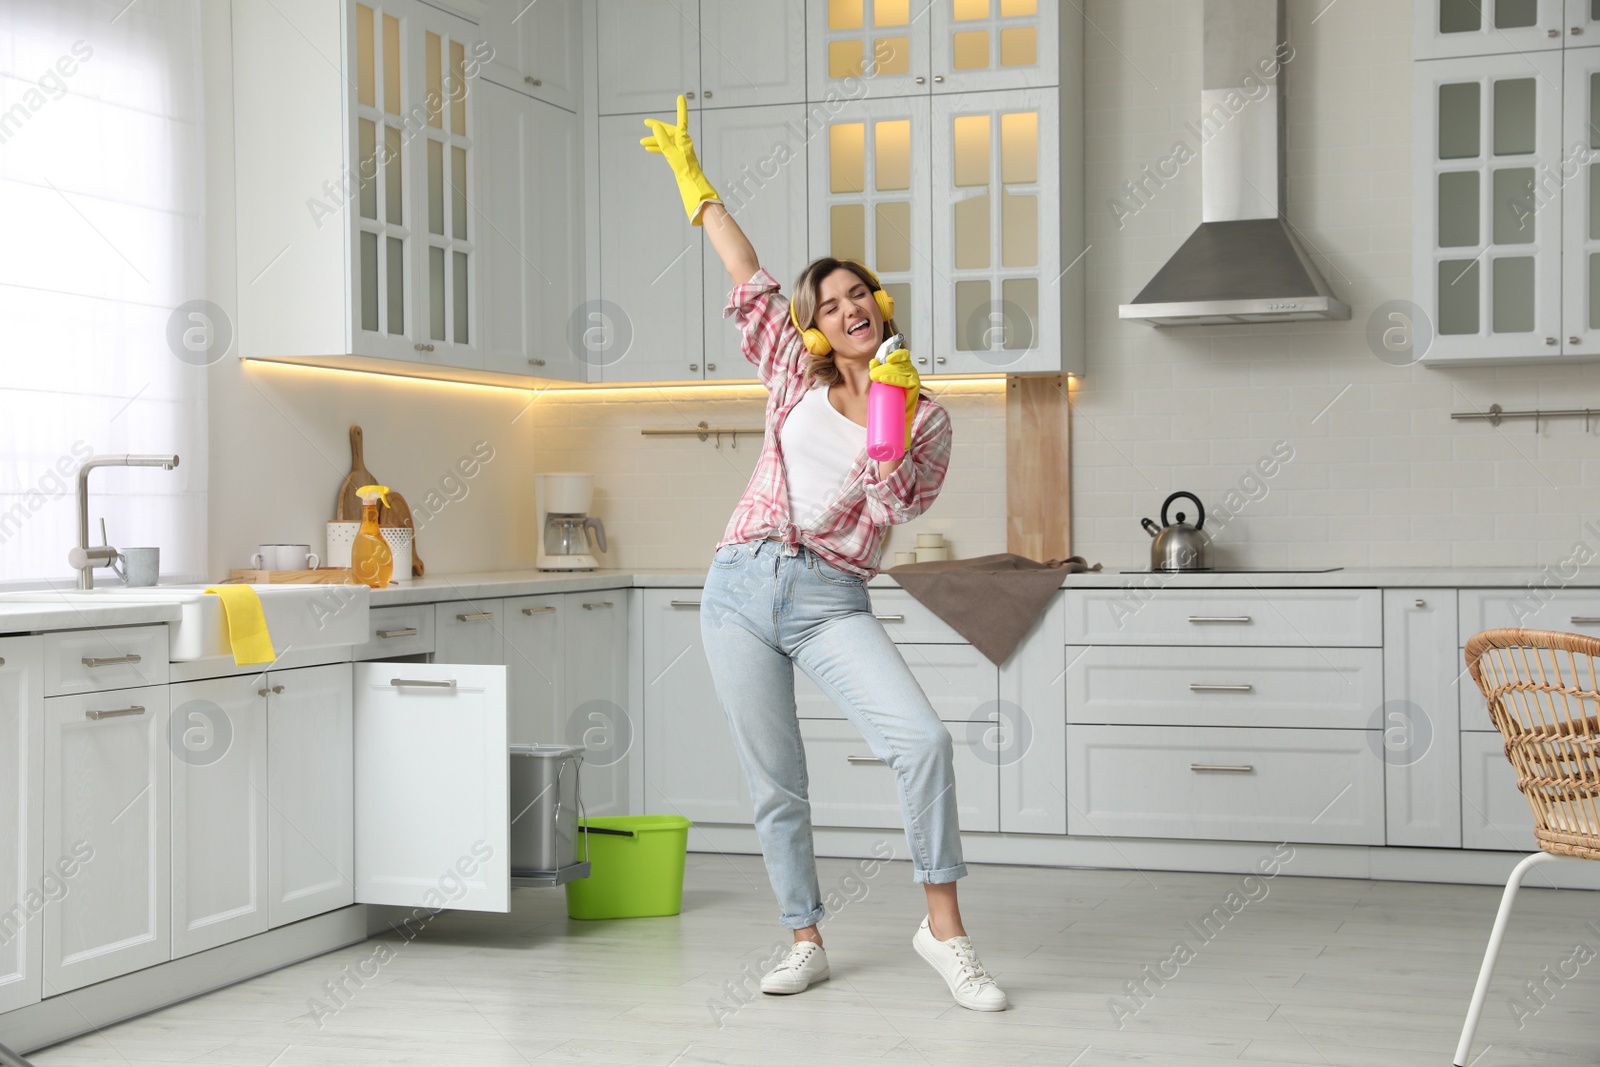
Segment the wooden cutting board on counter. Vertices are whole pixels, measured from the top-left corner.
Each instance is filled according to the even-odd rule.
[[[366,467],[364,461],[362,428],[358,425],[351,425],[349,432],[352,455],[352,468],[340,486],[336,500],[334,521],[359,521],[361,506],[357,491],[360,487],[371,484],[380,484]]]

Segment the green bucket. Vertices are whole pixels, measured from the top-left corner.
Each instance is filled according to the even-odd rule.
[[[568,917],[581,920],[677,915],[681,910],[688,828],[693,824],[686,818],[674,815],[592,817],[580,822],[580,849],[585,840],[591,868],[589,877],[566,883]]]

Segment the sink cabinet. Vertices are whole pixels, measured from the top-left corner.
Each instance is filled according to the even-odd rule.
[[[44,709],[42,695],[42,639],[38,637],[0,638],[0,901],[6,902],[0,914],[0,1013],[40,1001],[42,992],[41,915],[46,887],[42,883],[45,873],[41,842]],[[53,879],[61,873],[52,869]]]

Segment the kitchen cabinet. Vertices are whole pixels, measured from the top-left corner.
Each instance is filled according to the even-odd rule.
[[[37,637],[0,638],[0,849],[0,900],[5,902],[0,915],[0,1013],[38,1002],[42,996],[41,913],[48,894],[59,893],[64,871],[76,869],[76,860],[68,856],[69,868],[46,867],[42,849],[43,820],[42,781],[44,768],[43,641]]]
[[[1414,6],[1413,54],[1416,59],[1522,54],[1545,50],[1561,50],[1569,41],[1591,43],[1587,34],[1571,32],[1573,27],[1583,30],[1593,20],[1588,11],[1590,0],[1417,0]]]
[[[653,0],[606,0],[598,5],[597,59],[600,115],[655,114],[669,121],[675,96],[682,94],[694,109],[755,106],[802,101],[805,97],[804,0],[691,0],[666,4]]]
[[[504,633],[505,603],[497,598],[443,603],[435,605],[435,663],[501,665],[506,662]]]
[[[726,206],[759,254],[761,264],[778,280],[786,294],[808,261],[808,161],[807,116],[803,104],[709,110],[701,113],[695,135],[698,154]],[[733,319],[722,317],[733,284],[719,257],[708,247],[702,257],[703,287],[701,299],[705,380],[751,379],[756,372],[742,353],[742,337]],[[648,159],[656,164],[656,179],[671,181],[658,159]]]
[[[504,600],[504,637],[507,680],[510,697],[508,736],[511,744],[548,744],[558,741],[562,700],[564,632],[568,623],[568,613],[564,610],[562,594],[549,594]]]
[[[1457,597],[1455,589],[1384,589],[1383,705],[1377,720],[1385,766],[1386,842],[1391,845],[1460,847],[1463,811],[1453,796],[1461,765],[1458,691],[1463,684],[1475,688],[1464,671],[1457,639]]]
[[[1058,83],[1058,4],[1033,0],[940,0],[917,8],[903,0],[813,0],[809,4],[809,100],[825,100],[830,92],[851,96],[852,79],[868,79],[873,97],[1034,88]]]
[[[274,928],[351,904],[354,900],[354,769],[352,667],[346,662],[267,673],[266,679],[267,763],[267,925]]]
[[[700,589],[643,589],[643,701],[646,810],[664,809],[699,822],[750,824],[754,816],[746,780],[718,701],[700,636]]]
[[[854,724],[838,719],[802,719],[799,724],[805,752],[812,825],[819,827],[862,827],[902,833],[905,822],[894,772],[868,748]],[[960,736],[954,736],[953,765],[957,786],[957,823],[962,832],[998,831],[998,768],[980,746],[969,744]],[[953,735],[961,734],[960,724],[948,724]]]
[[[1066,722],[1067,694],[1062,593],[1057,593],[1026,635],[1022,644],[999,668],[999,700],[977,740],[999,769],[999,829],[1005,833],[1066,834]]]
[[[169,689],[163,685],[48,698],[45,702],[44,813],[43,854],[46,864],[75,859],[78,867],[66,893],[44,905],[43,990],[47,997],[170,960],[171,928]]]
[[[171,686],[170,763],[171,803],[171,920],[172,958],[178,958],[268,930],[268,695],[272,674],[185,681]]]
[[[1434,333],[1423,361],[1442,365],[1488,361],[1589,359],[1600,353],[1600,340],[1589,325],[1600,298],[1593,289],[1589,235],[1600,231],[1589,224],[1590,169],[1577,157],[1563,158],[1563,123],[1571,152],[1582,153],[1591,140],[1584,127],[1592,110],[1590,75],[1600,70],[1600,57],[1592,48],[1426,61],[1415,63],[1417,139],[1414,151],[1414,181],[1420,221],[1414,228],[1415,291]]]
[[[489,0],[482,28],[485,38],[493,44],[493,56],[484,64],[483,79],[571,112],[577,112],[582,100],[583,49],[582,44],[582,5],[580,0]]]
[[[1060,170],[1058,101],[1054,91],[1037,89],[998,93],[935,96],[932,106],[933,173],[932,177],[933,261],[941,266],[934,301],[934,373],[985,373],[1059,370],[1061,366],[1060,305],[1061,243],[1047,236],[1060,233]]]
[[[1531,853],[1537,850],[1532,812],[1526,797],[1517,787],[1516,770],[1506,757],[1501,735],[1497,732],[1465,732],[1461,735],[1460,770],[1461,844],[1463,848]]]
[[[489,371],[573,381],[587,381],[590,365],[569,338],[569,324],[581,311],[585,286],[582,193],[583,139],[578,115],[487,80],[480,83],[478,100],[485,132],[479,158],[484,180],[483,221],[486,293],[484,368]]]
[[[238,355],[349,366],[351,356],[401,365],[477,370],[483,363],[479,334],[481,218],[469,205],[480,202],[477,75],[489,48],[475,24],[417,0],[373,3],[292,0],[266,5],[237,0],[233,6],[234,173],[238,212],[237,257],[241,281],[236,325]]]
[[[509,911],[510,873],[506,668],[494,665],[373,663],[353,665],[355,801],[355,901],[361,903],[501,912]]]
[[[934,352],[943,352],[933,331],[930,294],[934,293],[935,261],[917,250],[932,248],[931,169],[931,104],[927,98],[882,98],[836,102],[813,138],[810,159],[811,250],[813,258],[827,255],[858,261],[872,269],[895,302],[895,320],[922,375],[938,373]]]
[[[1563,106],[1564,135],[1561,144],[1569,155],[1562,160],[1560,197],[1562,210],[1562,319],[1563,355],[1591,357],[1600,353],[1600,167],[1593,163],[1595,150],[1600,149],[1600,21],[1593,21],[1581,39],[1596,47],[1568,49],[1564,56],[1565,80]],[[1594,8],[1595,20],[1600,20],[1600,8]],[[1580,5],[1586,12],[1591,10],[1587,3]]]

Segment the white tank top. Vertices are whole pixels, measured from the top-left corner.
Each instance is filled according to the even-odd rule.
[[[824,512],[843,486],[851,468],[866,445],[866,428],[852,421],[830,403],[827,385],[817,384],[788,413],[779,435],[788,488],[791,519],[797,526],[808,527]]]

